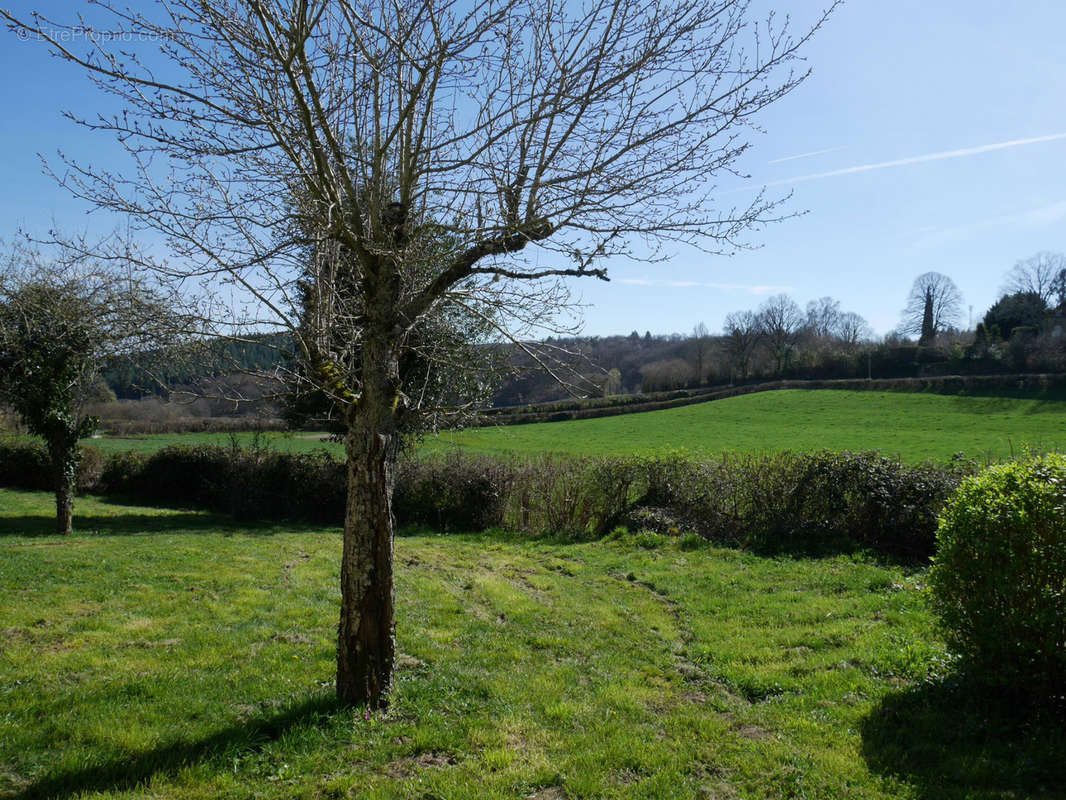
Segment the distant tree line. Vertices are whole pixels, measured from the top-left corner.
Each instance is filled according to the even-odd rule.
[[[1066,371],[1066,255],[1043,252],[1015,264],[1005,278],[1001,297],[988,309],[972,331],[965,329],[963,295],[949,276],[933,271],[915,278],[896,330],[878,338],[862,316],[843,309],[840,302],[826,295],[802,307],[785,293],[769,297],[757,308],[731,312],[726,316],[720,333],[713,335],[702,321],[687,335],[654,336],[634,330],[627,336],[589,337],[556,341],[586,363],[585,377],[605,395],[744,383],[778,378],[799,379],[932,377],[936,375]],[[496,396],[494,406],[519,405],[559,399],[565,394],[551,379],[531,373],[509,382]]]
[[[784,293],[766,298],[757,308],[729,312],[717,334],[701,321],[687,334],[654,335],[634,330],[627,335],[548,339],[545,345],[569,355],[578,379],[571,383],[585,394],[615,395],[742,383],[779,378],[802,379],[923,377],[947,374],[1066,371],[1066,255],[1044,252],[1018,262],[1005,276],[1001,297],[981,316],[973,330],[965,330],[963,296],[950,277],[933,271],[916,277],[895,331],[877,338],[865,319],[828,295],[809,302],[804,308]],[[149,358],[156,373],[147,376],[134,360],[114,360],[104,371],[105,382],[119,399],[148,396],[162,384],[190,385],[207,377],[220,377],[242,371],[264,372],[290,347],[273,336],[251,336],[244,342],[219,341],[212,364],[193,366],[181,359]],[[495,354],[511,362],[516,375],[495,392],[491,406],[521,405],[561,399],[568,393],[553,376],[542,373],[519,346]]]

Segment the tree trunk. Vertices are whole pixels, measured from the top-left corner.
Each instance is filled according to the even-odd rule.
[[[338,638],[337,696],[342,702],[376,708],[386,706],[394,659],[394,630],[393,546],[394,524],[392,501],[397,450],[396,411],[398,400],[398,366],[389,342],[371,338],[364,344],[361,397],[349,412],[346,445],[348,485],[341,571],[341,608]]]
[[[394,434],[376,430],[374,424],[349,429],[346,439],[348,486],[341,572],[342,595],[338,642],[337,697],[344,702],[380,708],[386,705],[394,658],[393,521],[392,508]]]
[[[71,535],[74,491],[73,482],[63,479],[56,487],[56,508],[57,512],[56,527],[56,533],[63,535]]]
[[[61,535],[72,535],[72,518],[78,460],[76,446],[72,453],[65,442],[48,442],[49,447],[56,504],[56,532]]]

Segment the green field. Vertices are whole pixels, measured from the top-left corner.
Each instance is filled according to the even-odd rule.
[[[335,531],[296,525],[248,527],[208,514],[122,506],[82,497],[71,539],[50,536],[50,496],[2,490],[0,505],[0,797],[335,798],[979,798],[1063,796],[1063,731],[1040,719],[1019,721],[967,688],[941,681],[943,650],[923,601],[924,573],[848,556],[811,560],[772,559],[644,534],[585,544],[550,543],[505,534],[404,536],[397,540],[399,672],[387,714],[337,708],[331,697],[340,541]]]
[[[827,390],[787,390],[765,392],[678,408],[595,419],[463,430],[429,438],[420,447],[429,453],[457,446],[472,452],[530,454],[548,452],[590,455],[656,454],[679,449],[702,455],[777,450],[875,450],[910,461],[948,458],[958,452],[983,460],[999,460],[1019,454],[1027,447],[1037,450],[1066,449],[1066,399],[952,396],[929,394]],[[107,452],[129,449],[151,452],[169,444],[230,444],[229,434],[188,434],[94,439],[89,443]],[[340,455],[341,447],[309,434],[264,434],[263,440],[280,449],[305,452],[326,447]],[[252,435],[240,433],[238,440],[247,443]]]
[[[441,440],[473,451],[526,453],[551,451],[579,454],[649,454],[680,448],[696,453],[711,455],[727,451],[758,452],[773,450],[877,450],[910,461],[947,458],[960,450],[973,457],[999,459],[1021,451],[1025,444],[1041,450],[1066,447],[1066,401],[829,390],[787,390],[766,392],[668,410],[594,419],[465,431],[441,436]]]

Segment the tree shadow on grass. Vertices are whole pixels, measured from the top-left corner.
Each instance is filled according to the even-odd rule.
[[[1015,798],[1066,798],[1066,709],[1036,705],[999,694],[985,686],[957,680],[923,685],[887,695],[863,722],[862,729],[862,753],[871,771],[900,778],[918,788],[920,797],[932,800]]]
[[[970,390],[956,395],[954,404],[957,410],[977,415],[1010,412],[1017,409],[1017,401],[1022,400],[1037,401],[1023,412],[1028,415],[1048,413],[1063,413],[1066,397],[1066,387],[1055,387],[1041,391],[1004,388]]]
[[[51,775],[28,786],[15,796],[19,800],[35,798],[68,798],[96,792],[117,792],[129,790],[156,777],[172,776],[185,767],[213,760],[223,761],[240,754],[259,751],[271,742],[294,730],[323,725],[343,707],[334,695],[322,695],[292,706],[271,717],[251,721],[222,730],[211,736],[196,741],[178,741],[128,757],[72,771]]]
[[[316,527],[298,523],[284,525],[279,523],[256,521],[239,521],[225,515],[190,512],[177,512],[157,515],[140,513],[129,513],[110,515],[75,514],[73,522],[73,538],[88,536],[130,536],[134,535],[208,533],[255,535],[268,535]],[[53,537],[59,542],[66,541],[67,537],[57,534],[54,516],[38,515],[0,515],[0,536]]]

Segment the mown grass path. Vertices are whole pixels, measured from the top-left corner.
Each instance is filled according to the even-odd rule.
[[[606,542],[574,544],[531,541],[503,533],[464,536],[410,535],[396,541],[399,658],[391,708],[384,715],[337,708],[332,699],[339,537],[335,531],[301,526],[247,526],[202,513],[121,506],[85,497],[79,501],[74,538],[51,536],[47,495],[0,490],[0,797],[539,798],[932,798],[1054,796],[1062,790],[1063,734],[1030,724],[999,726],[979,709],[968,723],[967,697],[924,680],[943,654],[922,601],[922,572],[851,557],[805,560],[771,559],[643,534]]]

